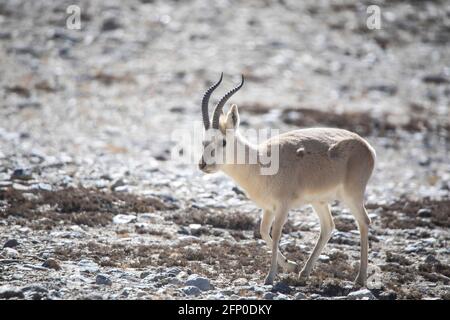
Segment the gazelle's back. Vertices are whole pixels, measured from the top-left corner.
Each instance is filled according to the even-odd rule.
[[[279,145],[279,170],[275,178],[280,194],[293,198],[301,197],[310,200],[317,196],[319,198],[333,192],[341,186],[345,189],[347,184],[357,184],[355,190],[365,189],[365,185],[370,177],[374,165],[375,153],[368,143],[358,135],[347,130],[331,128],[312,128],[292,131],[282,134],[276,138],[272,138],[263,144],[262,148],[277,144]],[[293,194],[286,194],[287,190]],[[345,190],[350,190],[351,186]]]

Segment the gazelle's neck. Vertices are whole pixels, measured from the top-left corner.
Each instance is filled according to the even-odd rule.
[[[251,189],[253,189],[260,175],[260,168],[258,162],[258,147],[250,143],[237,132],[236,135],[236,144],[238,152],[242,152],[241,159],[245,159],[245,161],[236,161],[223,165],[222,171],[228,175],[234,180],[243,188],[248,192],[251,193]]]

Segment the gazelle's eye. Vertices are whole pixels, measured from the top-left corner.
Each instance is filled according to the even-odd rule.
[[[222,142],[222,146],[225,147],[226,145],[226,140],[223,140]]]

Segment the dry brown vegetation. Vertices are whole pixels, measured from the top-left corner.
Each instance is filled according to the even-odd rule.
[[[164,203],[163,201],[154,197],[142,197],[126,193],[112,192],[105,192],[94,189],[78,188],[71,188],[55,191],[32,190],[26,192],[27,196],[23,196],[25,192],[9,188],[5,190],[0,190],[0,201],[5,202],[0,209],[0,217],[7,218],[12,215],[19,218],[19,223],[31,226],[38,229],[42,228],[50,229],[61,222],[69,224],[74,224],[92,226],[104,226],[111,222],[113,216],[120,213],[124,214],[132,212],[136,213],[151,212],[161,210],[169,210],[174,209],[173,205]]]

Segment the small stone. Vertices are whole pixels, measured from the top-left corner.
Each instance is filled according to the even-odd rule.
[[[35,270],[42,271],[46,271],[49,270],[41,265],[26,263],[25,264],[24,262],[23,267]]]
[[[0,34],[0,39],[11,39],[11,32],[5,32],[1,31]]]
[[[424,157],[420,159],[418,163],[419,163],[420,166],[429,166],[431,162],[430,158],[426,157]]]
[[[155,158],[156,160],[161,161],[166,161],[168,160],[168,156],[163,153],[161,153],[155,156]]]
[[[0,188],[3,188],[8,187],[12,185],[12,182],[10,181],[0,181]]]
[[[130,191],[130,187],[125,185],[126,186],[120,186],[115,188],[114,191],[117,192],[123,192],[125,193]]]
[[[380,301],[381,300],[396,300],[397,296],[397,294],[393,291],[387,291],[389,292],[384,292],[380,293],[378,297]]]
[[[326,263],[330,261],[330,257],[326,255],[322,255],[324,254],[320,255],[319,254],[318,260],[322,262]]]
[[[36,109],[41,107],[41,103],[37,101],[29,100],[28,101],[24,101],[19,103],[17,103],[17,108],[20,109],[25,109],[32,108]]]
[[[80,267],[80,271],[86,272],[95,273],[99,271],[99,267],[98,264],[91,260],[83,259],[78,262],[78,266]]]
[[[0,287],[0,299],[4,299],[19,298],[23,299],[24,297],[24,296],[23,292],[19,289],[14,287],[7,286],[4,286]]]
[[[21,289],[22,292],[32,291],[37,292],[46,293],[49,291],[46,288],[40,285],[36,284],[31,284],[33,285],[28,285],[22,288]]]
[[[425,208],[421,208],[423,209],[419,209],[418,212],[417,212],[420,217],[431,217],[432,213],[431,209]]]
[[[185,283],[185,285],[190,286],[194,286],[198,288],[203,291],[207,291],[212,289],[209,279],[200,276],[196,274],[193,274],[189,276]]]
[[[166,274],[164,273],[155,273],[157,274],[152,274],[146,277],[145,278],[147,282],[159,282],[164,281],[168,278]]]
[[[352,292],[347,295],[347,298],[351,300],[376,300],[376,298],[369,289],[362,289],[357,291]]]
[[[77,225],[73,225],[69,227],[69,229],[75,232],[84,233],[86,232],[79,226]]]
[[[175,107],[171,107],[169,110],[170,112],[175,113],[181,113],[181,114],[185,112],[185,108],[182,106],[173,106]]]
[[[17,258],[19,256],[19,252],[18,251],[14,249],[9,247],[5,247],[3,250],[4,254],[7,258]]]
[[[120,294],[121,297],[123,297],[127,298],[129,295],[129,288],[124,288]]]
[[[61,186],[67,187],[73,185],[73,178],[69,176],[64,176],[61,180]]]
[[[50,258],[46,260],[42,265],[44,267],[56,270],[61,270],[61,267],[58,261],[52,258]]]
[[[189,227],[190,233],[195,236],[197,236],[201,234],[201,230],[202,226],[199,224],[190,224]]]
[[[273,300],[276,295],[275,293],[271,292],[267,292],[263,295],[263,299],[268,300]]]
[[[105,19],[102,24],[101,31],[110,31],[118,29],[122,26],[121,25],[117,20],[115,17],[109,17]]]
[[[48,290],[44,287],[40,285],[36,284],[32,284],[24,287],[20,290],[24,293],[26,299],[37,300],[39,300],[46,299],[48,295]]]
[[[166,270],[166,273],[171,276],[177,276],[182,270],[180,268],[176,267],[171,267]]]
[[[394,95],[396,94],[398,89],[397,86],[388,84],[374,84],[376,85],[372,85],[367,88],[368,91],[377,91],[385,93],[389,95]]]
[[[183,288],[182,287],[182,291],[187,295],[192,296],[197,296],[201,294],[201,290],[197,287],[195,286],[187,286]]]
[[[144,220],[148,220],[156,222],[164,222],[164,218],[157,214],[151,213],[141,213],[143,214],[139,214],[139,218]]]
[[[96,280],[95,283],[101,285],[106,285],[111,286],[112,284],[112,283],[111,279],[107,276],[103,274],[99,274],[96,276]]]
[[[17,168],[19,169],[15,169],[11,175],[11,180],[31,180],[32,178],[32,173],[30,169]]]
[[[190,230],[187,228],[183,226],[180,226],[179,231],[178,229],[177,233],[185,235],[189,235],[190,234]]]
[[[116,189],[116,188],[124,186],[128,185],[127,184],[127,182],[122,179],[119,179],[117,180],[112,184],[110,188],[111,188],[111,190],[115,191]]]
[[[182,281],[179,279],[175,277],[169,277],[171,278],[166,278],[168,283],[171,284],[175,285],[179,285],[182,284]]]
[[[285,295],[285,294],[279,293],[281,294],[277,294],[274,298],[273,300],[288,300],[288,296]]]
[[[108,182],[107,182],[104,180],[97,180],[95,183],[95,187],[99,189],[106,188],[108,186]]]
[[[134,215],[119,214],[113,217],[113,223],[116,224],[125,224],[133,222],[135,222],[137,219],[138,218]]]
[[[307,299],[306,295],[301,292],[297,292],[299,293],[295,294],[294,299],[297,300],[303,300]]]
[[[199,238],[194,236],[188,235],[190,236],[180,236],[178,239],[179,242],[185,244],[191,244],[199,241]]]
[[[247,279],[243,278],[239,278],[237,279],[236,279],[233,281],[233,285],[238,286],[243,286],[247,284],[248,283]]]
[[[19,242],[15,239],[10,239],[6,241],[3,247],[4,248],[13,248],[19,245]]]
[[[350,245],[356,245],[357,243],[355,239],[350,232],[346,232],[336,231],[333,235],[333,236],[330,240],[331,243],[343,244]]]
[[[425,263],[430,264],[440,264],[440,261],[433,255],[428,255],[425,260]]]
[[[449,83],[450,81],[448,78],[443,75],[439,74],[429,74],[431,75],[427,75],[422,78],[422,81],[426,83],[438,84],[442,84]]]
[[[290,286],[283,282],[278,282],[272,287],[271,291],[274,292],[278,292],[286,294],[288,294],[293,290],[290,287]]]
[[[294,238],[301,239],[303,238],[303,235],[301,231],[296,231],[292,232],[288,235]]]
[[[52,186],[50,184],[46,183],[39,183],[38,186],[39,189],[45,191],[52,191]]]
[[[33,193],[25,192],[21,194],[23,195],[22,196],[28,201],[34,201],[39,200],[39,196]]]
[[[434,246],[436,244],[437,240],[434,238],[424,238],[426,239],[422,239],[422,243],[428,246]]]
[[[32,189],[32,187],[30,186],[25,185],[17,183],[13,183],[12,186],[13,189],[20,191],[28,191]]]
[[[217,293],[213,294],[206,296],[206,300],[224,300],[226,299],[224,295],[221,293]],[[256,297],[253,299],[251,300],[255,300],[258,298]],[[243,297],[240,298],[240,299],[241,300]]]
[[[422,248],[417,244],[409,244],[411,245],[406,246],[404,250],[404,251],[408,253],[417,252],[421,250]]]
[[[89,294],[85,296],[82,297],[83,300],[103,300],[103,296],[99,294],[93,293],[94,294]]]

